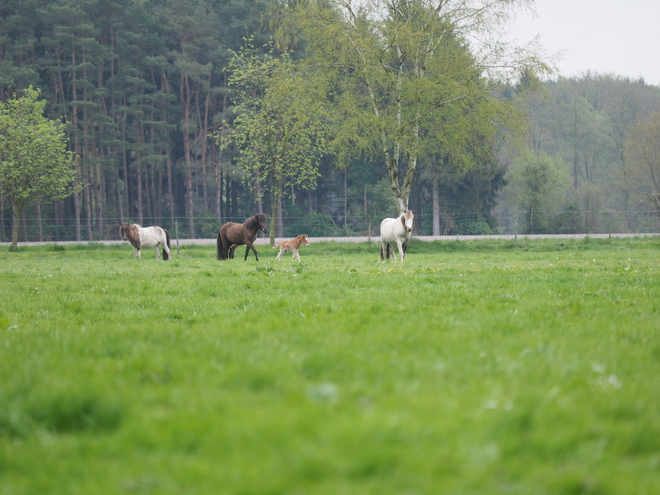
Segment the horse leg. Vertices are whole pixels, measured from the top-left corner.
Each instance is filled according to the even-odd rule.
[[[228,259],[232,259],[233,257],[233,251],[234,251],[231,247],[231,243],[225,236],[222,240],[223,248],[223,259],[227,260]]]
[[[397,247],[401,258],[401,262],[404,262],[405,253],[403,247],[402,243],[398,238],[396,242],[397,243]],[[396,262],[396,257],[395,260]]]
[[[162,229],[165,234],[165,244],[163,244],[163,252],[164,250],[163,259],[168,261],[171,257],[170,242],[170,238],[169,233],[166,229]]]
[[[163,259],[165,260],[169,260],[171,257],[171,251],[167,245],[163,245]]]
[[[394,246],[389,243],[388,244],[388,253],[390,253],[392,257],[394,262],[396,262],[398,261],[396,256]],[[389,259],[389,256],[388,257]]]
[[[249,243],[246,243],[246,251],[244,261],[246,261],[250,250],[251,248],[253,252],[254,252],[256,261],[259,261],[258,254],[256,250],[251,242],[247,242]]]
[[[281,256],[285,251],[281,248],[280,249],[280,250],[276,258],[277,261],[279,261]]]
[[[158,245],[158,244],[154,247],[156,254],[156,260],[160,260],[160,251]]]
[[[141,259],[141,253],[140,248],[134,247],[134,257],[137,259]]]
[[[295,260],[297,256],[298,261],[300,261],[300,256],[297,249],[294,249],[293,251],[292,260]]]
[[[385,256],[385,250],[384,243],[385,242],[381,241],[380,246],[380,255],[381,261],[384,261],[386,259]]]

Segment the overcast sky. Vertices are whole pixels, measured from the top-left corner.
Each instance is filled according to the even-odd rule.
[[[521,15],[511,31],[511,37],[523,45],[539,33],[541,43],[549,54],[563,51],[563,58],[557,63],[561,76],[579,76],[589,71],[605,74],[612,74],[636,79],[642,76],[648,84],[660,85],[660,0],[536,0],[536,16]]]

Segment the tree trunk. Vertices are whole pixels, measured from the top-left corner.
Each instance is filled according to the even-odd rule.
[[[124,215],[124,211],[122,193],[120,184],[121,184],[119,176],[119,171],[118,167],[115,171],[115,181],[116,199],[119,210],[119,214],[121,223],[124,223],[125,219]]]
[[[181,86],[180,95],[183,114],[182,118],[183,126],[182,132],[183,142],[185,176],[186,194],[186,213],[188,217],[188,222],[189,238],[195,239],[194,216],[194,195],[192,171],[191,147],[189,131],[190,119],[190,99],[191,97],[188,78],[183,75],[181,77]]]
[[[4,198],[2,194],[0,192],[0,242],[4,242],[5,236],[4,212]]]
[[[258,168],[255,171],[255,199],[257,207],[257,213],[263,213],[263,201],[262,196],[261,185],[260,172]]]
[[[167,191],[168,195],[168,200],[170,212],[170,227],[175,224],[175,207],[173,191],[173,171],[169,141],[166,147],[166,169],[168,189]]]
[[[90,175],[91,171],[89,167],[83,166],[83,176],[87,185],[84,189],[83,193],[83,197],[84,205],[86,212],[86,224],[88,232],[87,236],[89,241],[93,241],[93,237],[92,206],[91,195],[92,179]]]
[[[42,227],[41,202],[37,200],[36,205],[35,204],[36,211],[38,230],[38,234],[39,242],[43,242]]]
[[[371,236],[371,228],[369,216],[368,211],[368,197],[366,184],[364,184],[363,191],[363,208],[366,225],[368,236]]]
[[[224,154],[222,147],[214,146],[213,148],[215,156],[217,153],[217,159],[214,160],[215,164],[215,181],[216,188],[215,211],[218,221],[221,222],[222,216],[222,170]],[[225,121],[227,102],[227,95],[225,90],[222,101],[221,123]],[[224,124],[221,128],[220,133],[221,139],[224,134]],[[226,88],[226,78],[223,86]]]
[[[215,214],[217,219],[219,223],[222,223],[222,169],[220,164],[220,160],[222,160],[222,153],[220,153],[220,157],[216,163],[215,174],[215,186],[216,190],[215,205]]]
[[[138,222],[140,225],[144,225],[143,212],[143,182],[142,175],[141,154],[138,152],[136,155],[136,172],[137,194],[137,206]]]
[[[432,231],[434,236],[440,236],[440,208],[439,187],[437,178],[432,178],[432,200],[433,210],[432,227]]]
[[[281,214],[280,210],[281,202],[280,200],[281,196],[281,182],[279,178],[275,178],[274,183],[272,214],[270,225],[269,234],[269,242],[270,246],[274,245],[274,239],[279,226],[279,219],[281,219]]]
[[[284,236],[283,225],[283,209],[282,198],[281,193],[278,198],[278,204],[277,227],[277,234],[280,238]]]
[[[78,123],[78,106],[74,103],[71,109],[72,128],[73,136],[74,167],[76,174],[76,178],[73,185],[75,189],[79,184],[79,179],[81,176],[81,169],[79,159],[81,155],[81,150],[79,138]],[[74,194],[73,197],[76,228],[76,241],[82,241],[81,224],[81,211],[79,194]],[[77,78],[75,70],[71,73],[72,87],[72,101],[77,103],[78,99],[76,80]],[[72,47],[72,55],[71,66],[76,67],[76,56],[75,47]]]
[[[348,210],[347,177],[347,168],[345,168],[344,171],[344,213],[344,230],[347,235],[348,235]]]
[[[18,238],[20,226],[20,220],[23,214],[24,206],[20,204],[14,203],[12,206],[13,219],[12,230],[12,246],[11,250],[16,253],[17,251]]]

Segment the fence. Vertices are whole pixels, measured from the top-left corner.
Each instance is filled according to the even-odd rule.
[[[660,233],[660,215],[653,212],[629,211],[588,211],[538,212],[532,217],[527,212],[504,210],[493,213],[488,219],[481,213],[443,213],[439,219],[439,235],[448,236],[484,235],[573,234],[611,234]],[[113,218],[96,219],[91,230],[86,222],[81,225],[81,237],[77,239],[74,219],[65,219],[56,224],[49,220],[39,224],[34,218],[22,219],[19,225],[19,242],[52,242],[79,241],[86,242],[119,240],[119,225],[123,219]],[[380,222],[385,215],[374,217],[360,215],[344,217],[336,217],[319,213],[296,217],[284,216],[283,221],[283,237],[289,237],[304,233],[313,237],[378,236]],[[243,222],[245,217],[224,219],[220,221],[210,215],[203,215],[194,218],[195,232],[194,238],[201,239],[215,238],[221,224],[227,221]],[[144,226],[157,224],[167,228],[173,238],[192,239],[188,231],[188,217],[176,217],[173,225],[170,219],[144,218]],[[424,211],[415,213],[415,236],[434,236],[432,215]],[[12,219],[5,217],[0,220],[0,243],[11,242],[12,230]]]

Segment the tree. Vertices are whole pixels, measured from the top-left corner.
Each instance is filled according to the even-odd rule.
[[[542,154],[537,157],[528,152],[513,164],[509,171],[508,184],[505,188],[510,196],[513,206],[521,206],[526,212],[527,229],[528,233],[542,233],[547,229],[549,221],[548,211],[557,210],[564,206],[566,196],[569,186],[569,176],[561,159]]]
[[[354,2],[350,0],[331,0],[334,10],[319,11],[310,16],[321,24],[310,36],[317,51],[346,74],[347,81],[343,97],[351,99],[349,104],[339,104],[348,111],[343,121],[347,128],[369,137],[383,158],[397,210],[404,211],[407,207],[425,136],[425,130],[434,124],[435,114],[441,109],[462,104],[489,94],[502,77],[529,67],[535,70],[545,68],[536,57],[504,50],[501,43],[490,44],[482,40],[478,48],[468,42],[469,34],[494,32],[511,8],[527,4],[527,0],[415,0],[402,2],[398,0],[377,0]],[[504,66],[511,70],[504,75]],[[498,70],[488,71],[497,64]],[[351,145],[339,143],[344,148]]]
[[[73,186],[75,175],[73,168],[74,155],[67,150],[64,124],[44,118],[45,100],[38,100],[41,91],[30,86],[22,97],[14,96],[0,105],[0,192],[11,201],[14,220],[12,235],[12,249],[17,250],[19,222],[27,206],[36,201],[41,203],[64,198],[78,192]]]
[[[653,114],[633,127],[629,133],[625,145],[625,165],[626,171],[634,190],[640,194],[643,199],[641,201],[652,211],[660,217],[660,112]]]
[[[272,52],[259,56],[251,46],[240,51],[230,63],[230,85],[235,91],[236,115],[231,132],[220,145],[226,147],[230,142],[237,146],[239,153],[238,162],[248,180],[258,186],[262,183],[270,187],[273,194],[273,203],[270,233],[270,243],[274,243],[276,227],[281,226],[278,221],[281,199],[287,189],[293,186],[303,188],[314,187],[318,175],[318,160],[326,150],[327,123],[329,119],[325,103],[326,91],[321,77],[308,70],[304,64],[295,62],[286,54],[280,57],[273,56]]]

